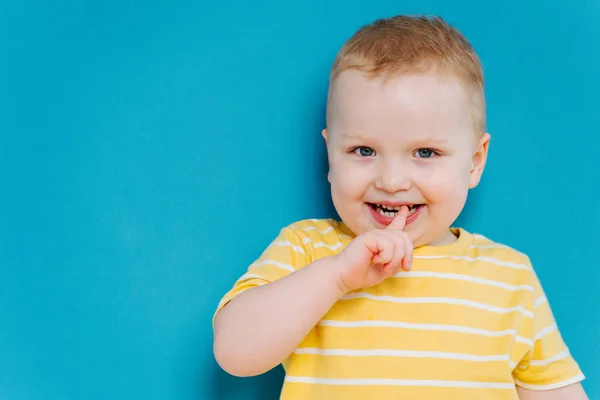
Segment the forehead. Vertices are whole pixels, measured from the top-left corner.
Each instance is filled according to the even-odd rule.
[[[409,74],[387,77],[369,77],[359,70],[346,70],[339,75],[333,84],[329,107],[328,130],[368,134],[402,133],[402,134],[435,136],[452,132],[473,131],[472,114],[469,92],[458,79],[450,76],[444,77],[434,73],[418,74]]]

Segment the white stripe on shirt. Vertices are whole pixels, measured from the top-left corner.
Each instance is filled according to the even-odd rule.
[[[324,247],[334,251],[344,246],[344,244],[340,242],[338,242],[332,245],[329,245],[323,242],[316,242],[311,246],[314,248],[320,248]],[[302,243],[306,244],[312,242],[312,238],[304,238]]]
[[[322,242],[318,242],[313,244],[313,248],[319,248],[324,247],[334,251],[344,246],[343,244],[339,242],[334,244],[335,245],[328,245]]]
[[[316,231],[321,234],[326,234],[334,230],[335,229],[331,226],[321,231],[319,231],[317,227],[313,226],[305,227],[292,226],[292,228],[298,229],[302,230],[306,232],[314,230],[318,230]]]
[[[501,314],[505,314],[516,311],[527,317],[533,317],[533,313],[527,310],[521,306],[517,306],[506,308],[494,306],[487,304],[463,299],[439,297],[410,297],[378,296],[363,292],[354,292],[356,293],[351,293],[342,298],[341,300],[348,300],[360,298],[364,298],[376,301],[384,301],[402,304],[445,304],[460,305],[488,311]]]
[[[275,241],[270,245],[273,246],[280,246],[284,247],[288,246],[292,248],[292,250],[298,253],[305,254],[304,250],[302,247],[293,245],[292,243],[286,240],[284,241]]]
[[[461,256],[443,255],[439,255],[433,256],[414,256],[414,259],[441,259],[448,258],[456,260],[463,260],[471,262],[481,261],[495,264],[501,266],[517,269],[521,269],[532,270],[532,269],[529,265],[510,262],[506,261],[502,261],[494,258],[481,256],[475,257]]]
[[[272,265],[284,270],[291,272],[295,272],[295,268],[291,265],[278,262],[273,260],[268,260],[268,259],[262,261],[258,263],[253,264],[249,267],[262,267],[268,265]]]
[[[525,383],[515,378],[515,383],[519,386],[526,389],[540,391],[551,390],[569,386],[569,385],[583,381],[585,377],[582,373],[574,377],[557,383],[545,385],[538,385]]]
[[[533,287],[526,285],[511,285],[504,283],[471,276],[451,273],[430,272],[420,271],[416,271],[404,272],[402,271],[393,276],[397,278],[413,278],[426,277],[458,280],[465,281],[503,288],[512,291],[523,290],[534,291]]]
[[[548,326],[543,329],[535,336],[534,340],[536,340],[536,341],[557,330],[557,326],[556,323],[554,323],[549,326]]]
[[[396,357],[425,358],[434,358],[458,360],[481,362],[509,361],[509,354],[491,355],[484,356],[467,354],[427,351],[388,350],[383,349],[369,350],[324,349],[318,348],[299,348],[294,351],[295,354],[305,354],[329,356],[339,356],[362,357],[373,356]]]
[[[452,325],[432,324],[412,323],[396,321],[376,321],[372,320],[352,321],[321,320],[319,323],[320,326],[326,326],[344,328],[360,328],[364,327],[395,328],[436,331],[444,331],[470,334],[493,337],[510,336],[514,336],[516,340],[532,345],[532,340],[518,336],[516,330],[510,329],[499,331],[492,331],[483,329]]]
[[[566,349],[554,356],[543,360],[530,360],[529,365],[534,366],[544,366],[563,359],[569,356],[570,353],[568,349]]]
[[[495,244],[481,245],[470,245],[469,248],[487,249],[494,248],[500,248],[509,250],[513,250],[511,248],[505,245],[494,243]]]
[[[460,381],[423,380],[384,379],[341,379],[319,378],[296,376],[286,376],[284,381],[292,383],[320,384],[327,385],[358,386],[410,386],[433,387],[449,387],[472,388],[501,389],[509,389],[514,390],[514,383],[484,382]]]
[[[541,305],[547,302],[547,298],[544,296],[541,297],[535,300],[535,304],[534,307],[537,308]]]
[[[239,278],[238,281],[239,282],[246,280],[255,279],[259,279],[264,281],[268,281],[267,279],[262,276],[254,274],[246,273]]]

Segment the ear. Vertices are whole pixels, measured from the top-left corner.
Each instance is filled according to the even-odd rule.
[[[328,142],[328,133],[327,129],[323,129],[322,131],[322,135],[325,141],[326,146],[327,148]],[[328,162],[329,168],[327,178],[329,182],[330,184],[331,182],[331,164],[329,158],[329,152],[328,154]]]
[[[328,144],[328,133],[327,129],[323,129],[322,131],[322,135],[325,141],[326,145]]]
[[[469,188],[471,189],[475,187],[479,184],[482,174],[486,164],[487,158],[490,139],[491,137],[489,133],[484,133],[480,139],[477,147],[475,152],[473,156],[473,160],[472,167],[470,174],[470,179]]]

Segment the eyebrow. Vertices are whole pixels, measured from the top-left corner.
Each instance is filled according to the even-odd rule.
[[[361,140],[368,139],[364,136],[365,135],[358,132],[349,132],[351,133],[345,132],[341,132],[341,136],[344,138],[351,139],[356,139]]]
[[[437,137],[431,134],[418,138],[411,138],[409,139],[414,146],[439,145],[444,145],[450,142],[449,137]],[[373,137],[367,137],[359,132],[341,132],[341,136],[345,139],[358,140],[360,141],[377,139],[377,136]]]
[[[450,141],[448,137],[444,137],[440,138],[440,137],[429,136],[427,137],[421,138],[417,138],[413,141],[417,144],[428,145],[444,145],[449,143]]]

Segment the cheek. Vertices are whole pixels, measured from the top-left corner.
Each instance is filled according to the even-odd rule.
[[[369,168],[362,166],[358,166],[352,163],[335,162],[331,164],[330,173],[330,180],[332,192],[333,195],[339,198],[354,198],[361,197],[369,186],[370,179]]]
[[[332,190],[339,196],[347,197],[352,195],[358,189],[355,181],[351,180],[351,174],[348,174],[347,171],[340,173],[340,169],[332,171],[331,178],[331,184]]]
[[[424,171],[420,180],[422,184],[422,189],[426,196],[430,197],[430,201],[438,203],[443,202],[449,202],[462,201],[462,198],[466,196],[466,192],[468,189],[470,175],[468,166],[454,163],[441,163],[435,168],[428,169]]]

